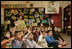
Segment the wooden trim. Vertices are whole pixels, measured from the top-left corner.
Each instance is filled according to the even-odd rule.
[[[45,8],[43,7],[23,7],[26,8]],[[16,7],[18,8],[13,8],[16,9],[22,9],[20,8]],[[14,9],[12,8],[4,8],[7,9]]]
[[[5,7],[4,9],[4,25],[5,23]]]

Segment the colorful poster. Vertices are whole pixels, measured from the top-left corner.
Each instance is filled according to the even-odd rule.
[[[34,22],[35,22],[35,19],[29,19]]]
[[[34,16],[29,16],[29,18],[34,18]]]
[[[33,23],[32,27],[33,26],[37,26],[37,23]]]
[[[34,15],[35,18],[39,17],[39,13],[38,13]]]
[[[50,18],[49,19],[48,17],[47,22],[50,23]]]
[[[46,15],[45,14],[45,18],[48,18],[50,16]]]
[[[30,23],[28,23],[25,25],[30,26]]]
[[[21,12],[23,10],[19,9],[17,10]]]
[[[17,15],[18,13],[18,12],[15,8],[14,15]]]
[[[43,17],[45,16],[41,15],[40,16],[40,20],[43,20]]]
[[[45,14],[43,12],[39,12],[41,14]]]
[[[28,19],[24,19],[25,23],[26,22],[30,21]]]
[[[24,15],[24,18],[28,18],[28,16],[26,15]]]
[[[42,20],[42,23],[47,23],[47,20]]]
[[[14,13],[14,9],[10,9],[12,10],[9,12]]]
[[[13,18],[11,19],[16,20],[16,17],[14,16],[11,17]]]
[[[29,23],[32,23],[34,21],[30,20],[29,19]]]
[[[24,12],[28,12],[30,10],[28,9],[24,9]]]
[[[40,19],[38,18],[36,18],[36,22],[39,23],[40,23]]]
[[[4,12],[6,12],[6,16],[9,17],[13,14],[12,13],[7,11]]]
[[[24,13],[22,12],[20,12],[19,15],[24,16]]]
[[[35,11],[34,7],[33,9],[30,9],[30,12],[34,12]]]

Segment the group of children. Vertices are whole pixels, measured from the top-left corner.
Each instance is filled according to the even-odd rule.
[[[39,26],[41,27],[27,27],[27,32],[24,31],[26,30],[19,31],[15,30],[18,28],[14,27],[11,27],[9,31],[5,32],[4,33],[4,37],[3,35],[4,39],[1,40],[1,47],[4,48],[52,48],[50,47],[55,48],[62,48],[62,46],[66,45],[66,43],[62,37],[61,36],[59,32],[58,33],[58,28],[57,27],[53,27],[49,26],[50,27]],[[56,41],[58,40],[61,42]]]
[[[9,29],[7,29],[9,30],[1,33],[4,33],[3,37],[2,35],[3,39],[1,39],[1,47],[4,48],[62,48],[62,46],[66,45],[66,43],[62,37],[61,36],[59,32],[58,33],[58,29],[59,28],[55,27],[54,26],[53,20],[51,24],[50,22],[48,28],[46,25],[46,27],[42,25],[44,24],[39,25],[41,26],[34,27],[32,26],[28,27],[26,26],[24,20],[23,22],[22,17],[20,17],[20,21],[19,19],[15,24],[15,26],[13,26]],[[58,41],[57,42],[57,40],[58,40]],[[60,41],[60,42],[59,43],[59,41]]]

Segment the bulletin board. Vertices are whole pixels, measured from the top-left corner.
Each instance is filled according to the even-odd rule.
[[[45,14],[45,8],[40,8],[38,7],[38,8],[6,8],[4,9],[4,22],[7,21],[8,18],[11,22],[17,21],[17,18],[19,18],[21,16],[23,17],[23,19],[28,26],[29,22],[32,22],[33,21],[33,23],[37,23],[37,25],[40,25],[42,23],[42,21],[46,20],[45,22],[47,22],[42,24],[48,24],[50,22],[50,18],[56,17],[58,20],[57,22],[56,21],[54,21],[55,22],[55,26],[59,26],[59,27],[62,27],[62,18],[61,17],[63,16],[61,15],[61,8],[59,8],[59,14],[51,14],[52,16],[49,16],[49,14],[47,15]],[[19,13],[17,15],[14,15],[15,13]],[[13,11],[15,11],[14,13]],[[60,22],[60,24],[58,24]],[[12,9],[14,9],[12,10]],[[7,15],[7,14],[9,14]],[[13,25],[13,23],[12,24]],[[11,11],[11,12],[10,11]],[[17,12],[18,11],[18,12]],[[57,17],[58,17],[58,18]],[[56,19],[55,19],[56,20]],[[35,26],[36,26],[36,25]],[[47,26],[47,25],[46,26]]]
[[[46,20],[47,21],[46,19],[47,17],[45,16],[45,8],[6,8],[4,10],[5,15],[4,16],[5,16],[5,19],[4,20],[7,21],[8,20],[12,21],[12,22],[17,21],[19,17],[22,16],[23,19],[27,25],[29,22],[37,23],[38,24],[42,23],[42,21]],[[48,22],[46,22],[46,25]],[[34,24],[33,25],[34,26]],[[13,21],[12,20],[13,20]],[[45,24],[45,23],[44,23]],[[36,25],[35,25],[36,26]]]

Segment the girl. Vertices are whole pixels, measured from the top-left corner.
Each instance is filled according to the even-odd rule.
[[[1,47],[4,48],[12,48],[11,42],[14,38],[15,37],[11,37],[11,34],[8,30],[4,35],[3,40],[1,42]]]

